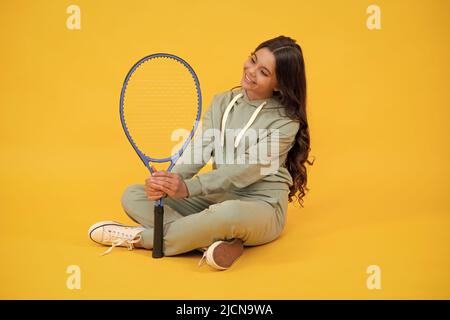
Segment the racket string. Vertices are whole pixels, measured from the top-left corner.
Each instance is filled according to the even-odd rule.
[[[199,94],[194,77],[183,64],[173,59],[159,58],[147,61],[139,66],[129,79],[124,95],[123,104],[124,121],[132,139],[140,150],[148,150],[152,152],[152,156],[166,158],[176,146],[184,144],[179,137],[186,139],[194,127],[193,123],[199,115]]]

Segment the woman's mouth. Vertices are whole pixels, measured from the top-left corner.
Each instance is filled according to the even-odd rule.
[[[250,78],[247,74],[248,73],[244,73],[244,78],[246,82],[251,84],[255,84],[257,83],[252,80]]]

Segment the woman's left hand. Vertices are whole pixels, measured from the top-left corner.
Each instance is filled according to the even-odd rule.
[[[165,171],[160,171],[154,172],[152,176],[146,180],[146,185],[151,188],[162,191],[172,198],[183,198],[188,197],[189,194],[186,185],[181,177],[177,174]]]

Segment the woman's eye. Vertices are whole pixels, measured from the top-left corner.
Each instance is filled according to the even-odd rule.
[[[249,56],[250,60],[254,65],[256,62],[253,56]],[[269,75],[267,74],[263,71],[261,71],[262,74],[267,77]]]

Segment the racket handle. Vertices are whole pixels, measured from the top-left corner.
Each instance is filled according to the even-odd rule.
[[[164,211],[164,207],[159,205],[155,205],[154,208],[154,233],[153,246],[152,257],[155,258],[161,258],[164,256],[163,249],[163,225]]]

